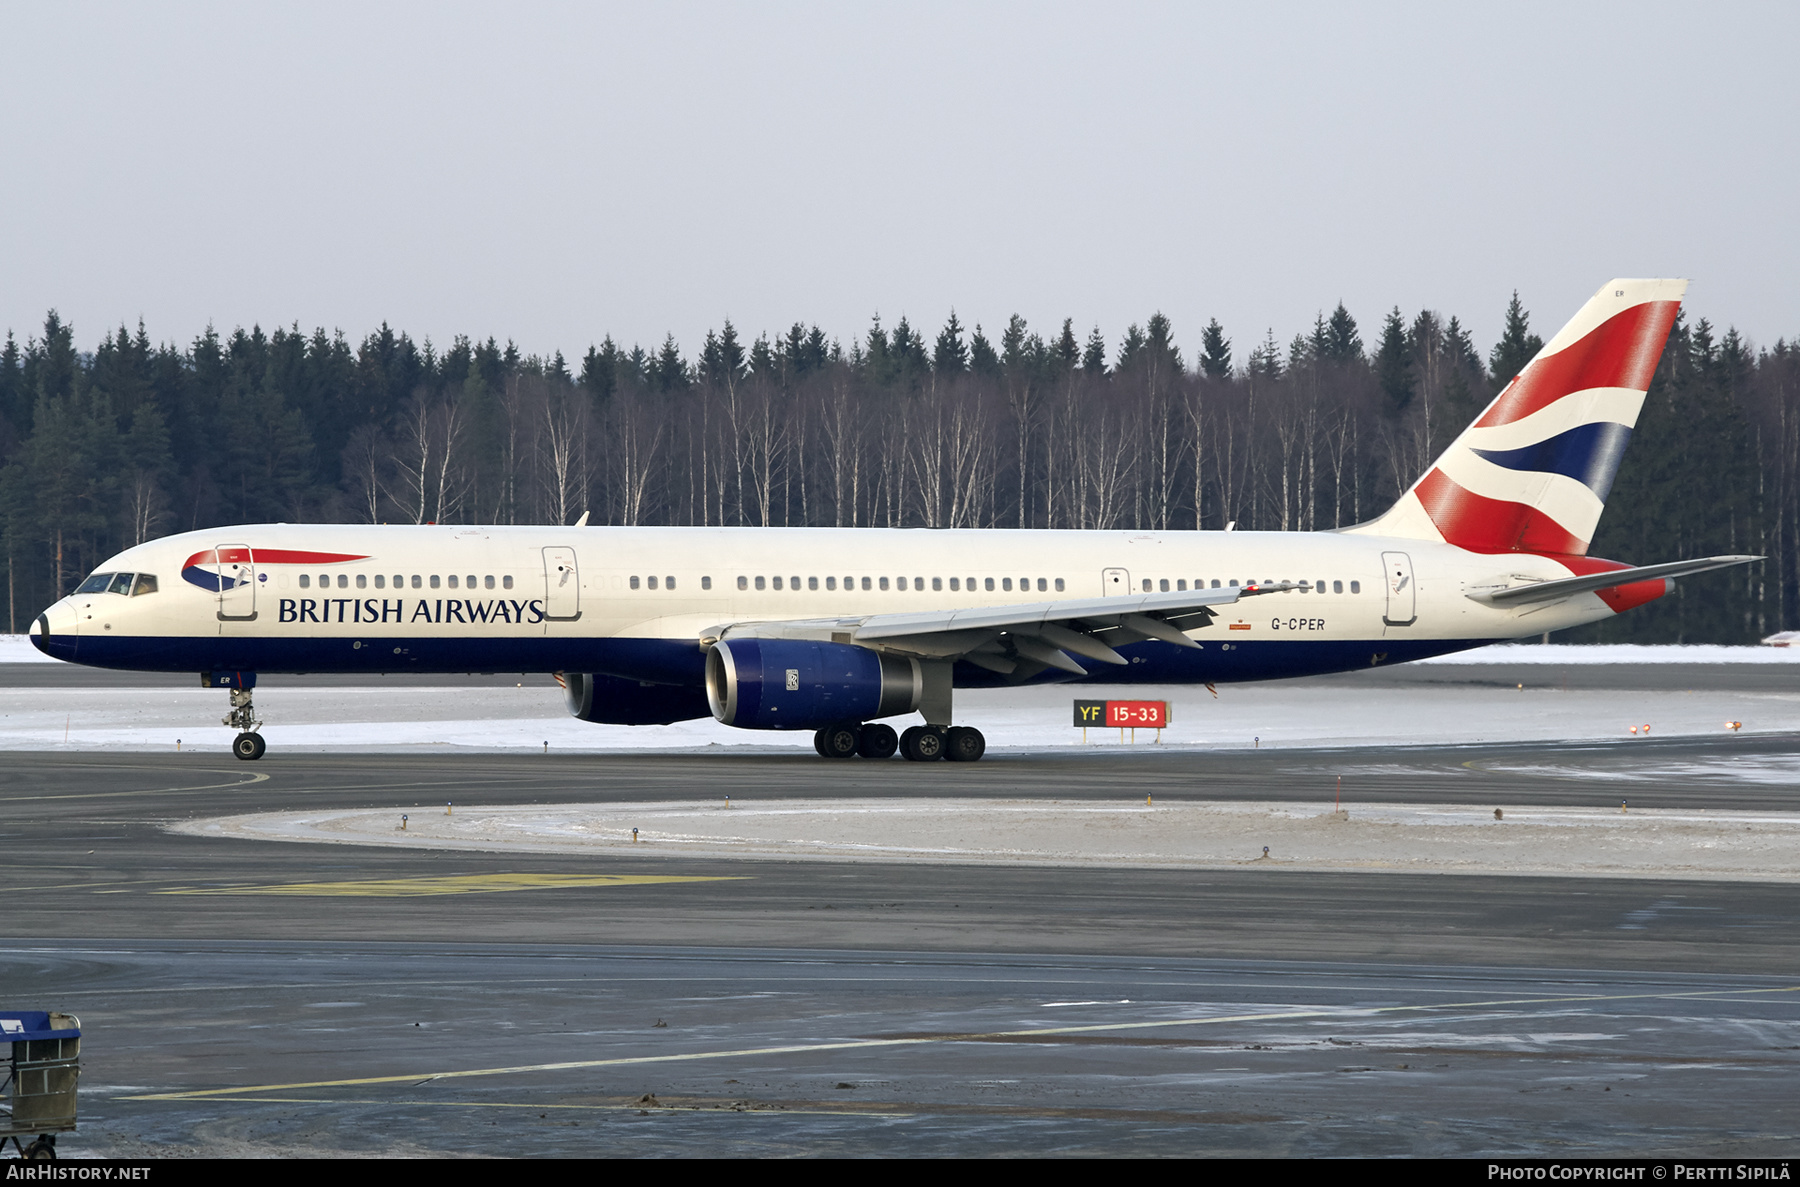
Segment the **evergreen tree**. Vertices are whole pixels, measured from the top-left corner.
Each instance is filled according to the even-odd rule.
[[[911,329],[908,319],[903,315],[895,327],[890,345],[890,357],[892,364],[894,380],[907,388],[917,388],[929,371],[929,362],[923,337]]]
[[[590,346],[584,358],[580,375],[580,385],[598,401],[605,402],[611,398],[617,388],[617,374],[618,348],[609,334],[604,339],[600,349]],[[477,374],[479,369],[474,367],[471,358],[471,372]]]
[[[762,379],[773,379],[782,368],[775,350],[766,332],[759,336],[753,344],[749,360],[749,374]],[[800,329],[797,322],[794,329]]]
[[[1203,332],[1200,366],[1203,375],[1216,380],[1229,379],[1233,373],[1231,344],[1218,320],[1214,317]]]
[[[1377,377],[1392,414],[1397,415],[1409,407],[1415,394],[1415,380],[1412,344],[1409,340],[1405,324],[1397,306],[1385,319],[1381,342],[1376,354],[1375,365]]]
[[[1272,327],[1268,331],[1263,343],[1252,350],[1248,360],[1247,373],[1254,379],[1271,382],[1279,380],[1283,374],[1283,363],[1280,349],[1274,337]]]
[[[1095,378],[1103,378],[1108,374],[1106,341],[1097,324],[1088,337],[1082,358],[1082,368],[1084,373]]]
[[[656,390],[664,393],[686,389],[691,381],[689,371],[671,332],[651,364],[650,382]]]
[[[1000,357],[984,334],[978,322],[972,333],[970,345],[970,369],[973,374],[992,377],[1000,375],[1002,370]]]
[[[1132,369],[1138,364],[1146,343],[1145,335],[1138,325],[1134,323],[1129,326],[1127,331],[1121,342],[1115,369],[1120,374]]]
[[[953,308],[935,343],[932,361],[933,370],[940,376],[946,377],[963,374],[968,368],[968,350],[962,340],[963,330]]]
[[[1503,389],[1543,347],[1543,340],[1529,331],[1528,316],[1515,289],[1506,312],[1503,333],[1490,355],[1488,372],[1495,389]]]
[[[1066,318],[1052,353],[1059,370],[1065,374],[1071,372],[1079,366],[1081,361],[1081,348],[1072,330],[1072,318]]]
[[[1326,361],[1339,365],[1363,361],[1363,345],[1357,324],[1341,301],[1325,325],[1325,339],[1319,356]]]
[[[1152,315],[1146,325],[1146,357],[1167,373],[1179,375],[1185,370],[1180,350],[1174,343],[1172,335],[1172,325],[1168,318],[1159,311]]]

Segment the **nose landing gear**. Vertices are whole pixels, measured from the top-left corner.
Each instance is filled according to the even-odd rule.
[[[230,690],[230,712],[222,719],[222,723],[239,731],[232,745],[233,754],[241,760],[252,761],[262,758],[267,746],[258,730],[263,722],[256,716],[253,704],[254,672],[215,672],[201,674],[204,687],[222,687]]]

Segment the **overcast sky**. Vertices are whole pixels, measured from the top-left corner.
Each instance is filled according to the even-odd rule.
[[[1067,316],[1116,342],[1127,324],[1162,309],[1191,356],[1207,318],[1220,318],[1242,358],[1269,327],[1283,343],[1342,298],[1372,336],[1389,307],[1461,315],[1486,350],[1515,287],[1545,337],[1611,276],[1690,276],[1689,314],[1736,325],[1760,344],[1800,334],[1799,5],[1310,5],[568,5],[59,5],[7,2],[0,9],[0,328],[34,334],[51,306],[73,321],[84,349],[108,327],[143,318],[153,339],[187,343],[207,325],[324,325],[359,337],[382,321],[442,344],[458,333],[512,337],[525,351],[579,355],[606,333],[650,346],[672,331],[688,352],[727,316],[748,334],[804,319],[849,342],[876,312],[935,332],[950,309],[993,330],[1015,310],[1049,333]]]

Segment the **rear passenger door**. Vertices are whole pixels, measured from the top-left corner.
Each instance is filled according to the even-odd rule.
[[[1416,586],[1409,555],[1401,552],[1387,552],[1382,554],[1386,580],[1386,608],[1383,623],[1392,626],[1407,626],[1416,621]]]
[[[545,547],[543,551],[546,589],[545,598],[546,618],[552,621],[574,621],[580,619],[580,582],[575,550],[569,547]]]

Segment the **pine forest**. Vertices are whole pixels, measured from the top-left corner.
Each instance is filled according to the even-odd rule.
[[[0,355],[0,519],[7,573],[7,631],[15,632],[115,550],[161,535],[214,526],[271,521],[524,524],[752,525],[1000,528],[1322,530],[1360,522],[1387,507],[1542,345],[1515,295],[1498,342],[1483,351],[1455,317],[1392,310],[1370,331],[1341,305],[1284,344],[1271,332],[1247,344],[1211,321],[1185,351],[1160,313],[1111,340],[1068,322],[1043,332],[1016,316],[993,332],[949,318],[936,332],[878,318],[849,345],[804,324],[749,340],[726,321],[689,358],[671,335],[652,351],[604,339],[576,363],[462,336],[443,349],[383,326],[358,341],[319,329],[208,331],[188,346],[153,344],[144,326],[112,330],[88,349],[53,311],[22,343],[10,332]],[[1718,553],[1763,553],[1767,562],[1684,580],[1664,600],[1562,637],[1569,642],[1749,643],[1800,621],[1800,339],[1763,348],[1684,314],[1670,337],[1591,552],[1637,565]]]

